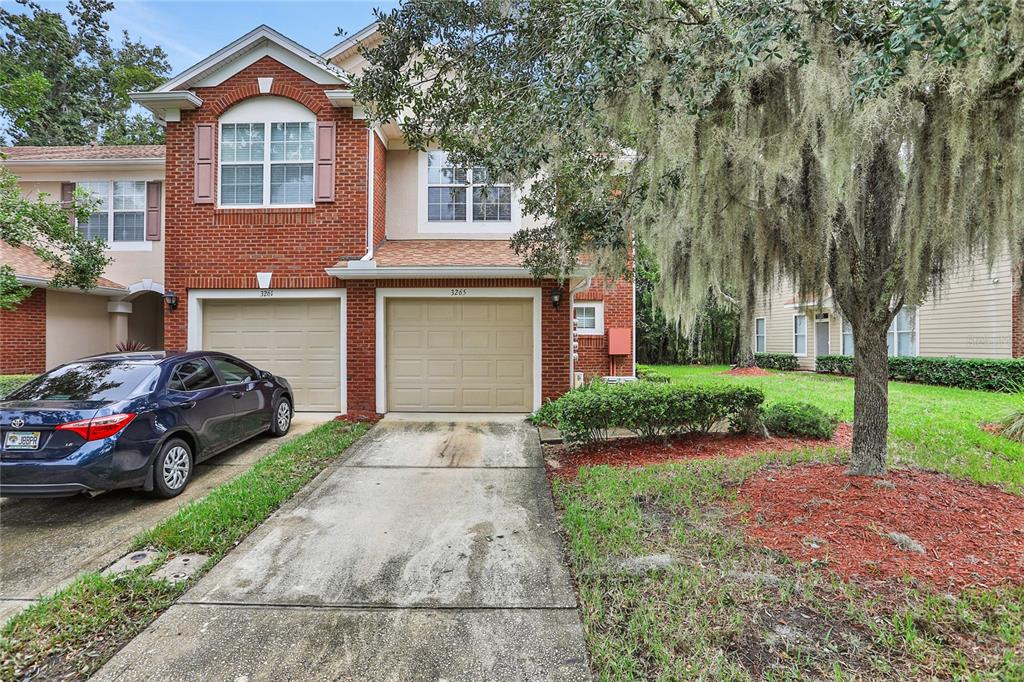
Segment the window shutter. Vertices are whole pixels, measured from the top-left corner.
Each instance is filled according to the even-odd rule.
[[[72,182],[61,182],[61,206],[69,211],[69,219],[73,227],[76,224],[77,220],[73,212],[70,211],[74,202],[74,196],[76,188],[76,184]]]
[[[318,121],[316,132],[316,160],[315,183],[315,202],[333,202],[335,198],[335,162],[336,140],[336,127],[334,122]]]
[[[161,206],[162,182],[158,181],[150,181],[146,185],[145,239],[148,241],[159,241],[161,237]]]
[[[195,133],[194,156],[195,161],[194,184],[194,203],[213,203],[214,198],[213,187],[214,177],[213,168],[214,164],[213,153],[213,139],[214,131],[213,124],[195,124]]]

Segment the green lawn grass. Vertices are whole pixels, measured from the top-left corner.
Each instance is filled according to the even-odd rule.
[[[731,521],[738,484],[762,468],[810,461],[841,462],[848,456],[842,451],[823,449],[736,459],[706,460],[625,469],[606,466],[583,468],[575,481],[554,480],[552,488],[566,536],[569,560],[579,591],[587,640],[596,676],[602,680],[962,679],[967,680],[1024,680],[1024,587],[973,590],[952,596],[911,581],[892,581],[883,589],[841,581],[824,567],[795,563],[781,555],[746,544],[741,527]],[[895,382],[890,385],[890,463],[894,466],[916,466],[1020,493],[1024,485],[1024,446],[981,430],[978,424],[998,421],[1021,404],[1016,396]],[[850,421],[853,413],[853,384],[848,378],[800,373],[774,373],[769,377],[723,377],[727,367],[658,366],[654,369],[680,383],[743,383],[763,389],[767,402],[806,401]],[[638,574],[619,569],[621,558],[667,553],[675,560],[669,569]]]
[[[892,382],[890,386],[890,461],[894,466],[913,465],[986,484],[995,484],[1017,493],[1024,491],[1024,445],[985,431],[979,425],[998,421],[1015,409],[1024,410],[1024,399],[1014,395],[927,385]],[[765,394],[767,403],[798,400],[808,402],[836,414],[845,421],[853,421],[853,382],[850,378],[801,372],[774,372],[768,377],[736,377],[723,375],[728,366],[656,366],[656,370],[676,382],[697,383],[739,383],[759,387]]]
[[[0,679],[81,679],[89,676],[179,597],[195,579],[174,585],[147,577],[174,553],[203,553],[211,555],[199,575],[210,569],[224,554],[367,431],[367,425],[331,421],[287,442],[243,474],[217,488],[204,497],[186,505],[155,528],[136,537],[132,548],[151,547],[162,554],[158,562],[121,576],[84,575],[54,595],[44,599],[13,618],[0,631]]]

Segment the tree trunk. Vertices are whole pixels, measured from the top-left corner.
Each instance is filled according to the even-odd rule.
[[[887,468],[888,384],[888,352],[886,340],[888,325],[865,323],[854,331],[854,408],[853,441],[849,471],[850,475],[867,476],[884,476]]]
[[[743,304],[738,312],[738,347],[736,357],[736,366],[742,368],[754,367],[755,363],[753,349],[753,325],[754,323],[752,306]]]

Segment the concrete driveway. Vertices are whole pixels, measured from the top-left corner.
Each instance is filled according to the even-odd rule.
[[[0,625],[42,595],[52,593],[83,572],[104,568],[125,553],[133,537],[142,531],[152,527],[184,505],[243,472],[281,445],[282,439],[256,438],[198,465],[193,480],[182,494],[170,500],[157,500],[142,492],[116,491],[94,498],[80,496],[50,499],[0,498]],[[289,438],[301,434],[333,416],[299,412],[296,416]]]
[[[270,680],[589,680],[584,640],[574,592],[566,569],[536,430],[520,421],[444,423],[384,420],[356,445],[344,462],[327,471],[253,533],[181,599],[101,670],[97,680],[185,679]]]

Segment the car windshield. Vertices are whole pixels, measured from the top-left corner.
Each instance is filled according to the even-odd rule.
[[[142,364],[123,361],[91,361],[74,363],[59,367],[28,383],[7,396],[6,400],[27,401],[98,401],[105,402],[122,400],[147,390],[151,390],[159,374],[158,368],[151,364]]]

